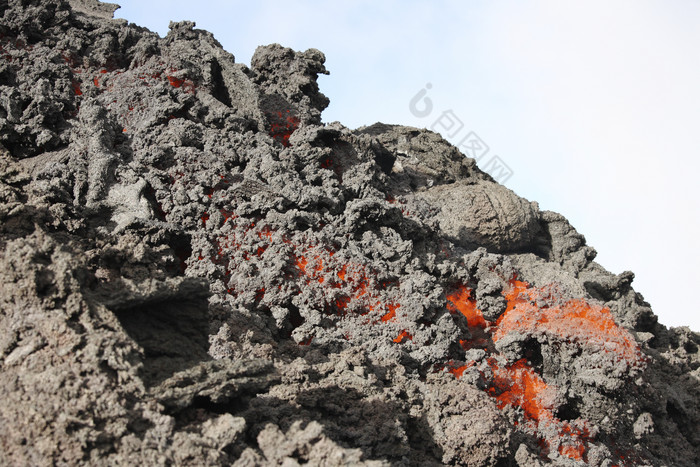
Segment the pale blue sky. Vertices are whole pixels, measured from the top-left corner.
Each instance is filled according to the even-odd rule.
[[[700,332],[700,313],[692,295],[700,280],[700,250],[696,243],[700,235],[700,203],[696,191],[700,160],[700,3],[690,0],[485,1],[388,1],[322,2],[238,1],[122,0],[116,15],[165,35],[169,20],[194,20],[199,28],[210,30],[238,62],[249,63],[256,46],[275,42],[299,50],[315,47],[324,52],[331,75],[319,78],[321,89],[332,101],[322,118],[327,122],[338,120],[350,128],[381,121],[429,128],[443,110],[452,110],[466,127],[450,141],[456,142],[469,131],[475,131],[491,148],[479,165],[485,165],[496,154],[514,171],[505,184],[520,195],[539,202],[541,208],[562,212],[599,252],[597,261],[616,274],[628,269],[636,272],[635,287],[651,303],[664,325],[688,325]],[[409,112],[409,100],[428,83],[433,85],[428,94],[434,105],[433,114],[420,119]]]

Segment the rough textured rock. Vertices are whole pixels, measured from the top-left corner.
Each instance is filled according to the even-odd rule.
[[[501,252],[511,252],[531,248],[540,233],[540,227],[537,208],[505,187],[488,181],[480,181],[476,183],[459,182],[433,187],[416,195],[420,198],[428,202],[428,210],[435,211],[435,219],[440,229],[449,240],[465,248],[485,247],[488,251]]]
[[[0,3],[0,390],[0,464],[7,465],[593,465],[698,465],[700,461],[700,336],[687,328],[664,328],[632,284],[633,273],[611,274],[594,261],[595,251],[561,214],[544,211],[498,184],[447,142],[427,130],[380,124],[354,130],[320,119],[328,102],[315,81],[326,60],[320,51],[297,52],[279,45],[259,47],[249,67],[240,64],[209,34],[189,22],[173,23],[166,38],[112,17],[115,6],[91,0],[11,0]]]

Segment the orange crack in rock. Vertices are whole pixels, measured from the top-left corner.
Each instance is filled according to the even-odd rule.
[[[394,319],[396,315],[396,310],[401,306],[398,304],[388,304],[386,308],[390,311],[389,312],[382,316],[381,321],[384,322],[390,321]]]
[[[557,418],[557,388],[549,384],[523,359],[511,364],[505,364],[495,358],[493,344],[511,333],[530,334],[541,333],[612,355],[618,361],[625,360],[630,368],[640,368],[644,362],[639,348],[630,334],[617,326],[608,308],[589,304],[581,299],[563,300],[557,286],[535,288],[524,282],[513,279],[504,294],[507,308],[495,323],[488,323],[477,306],[471,289],[460,284],[446,294],[446,308],[451,314],[464,317],[472,334],[468,339],[460,339],[459,343],[464,350],[479,346],[494,356],[487,356],[478,366],[473,360],[460,366],[450,362],[444,367],[457,378],[461,378],[466,370],[476,367],[487,386],[485,391],[494,398],[499,408],[514,407],[522,409],[523,425],[541,432],[556,432],[559,438],[542,440],[543,450],[556,452],[571,459],[585,461],[591,434],[584,420],[564,421]],[[260,244],[259,240],[280,241],[292,246],[291,259],[301,286],[319,287],[327,306],[334,309],[337,316],[344,317],[351,312],[357,315],[377,313],[376,319],[367,319],[366,324],[392,323],[397,317],[398,303],[386,303],[381,292],[388,284],[374,279],[376,275],[368,266],[355,263],[343,263],[330,247],[294,244],[288,237],[273,236],[274,229],[253,223],[248,227],[239,224],[234,231],[216,241],[218,259],[222,259],[225,249],[241,249],[241,244],[235,236],[256,235],[256,242],[252,243],[250,254],[260,256],[269,246]],[[404,344],[414,339],[406,328],[391,340],[397,344]],[[262,288],[256,291],[255,302],[263,300],[266,291]],[[237,217],[233,213],[221,210],[226,222]],[[299,345],[309,345],[313,337],[309,337]],[[244,259],[250,258],[246,252]]]
[[[487,324],[480,310],[477,309],[476,305],[476,301],[471,298],[472,290],[464,286],[459,286],[456,291],[453,292],[446,295],[448,301],[447,308],[451,313],[455,313],[458,311],[464,315],[470,327],[478,327],[485,328]]]
[[[640,350],[630,333],[616,324],[609,309],[599,306],[589,304],[583,299],[568,300],[562,304],[557,303],[558,290],[552,286],[540,288],[530,288],[526,282],[512,280],[510,289],[504,294],[508,304],[506,310],[497,322],[497,329],[493,336],[494,341],[498,341],[511,332],[531,333],[542,332],[559,337],[564,340],[581,344],[612,355],[618,361],[625,361],[629,368],[640,368],[643,364],[643,358]],[[546,303],[546,306],[537,306],[536,303]]]
[[[350,289],[350,293],[338,297],[332,300],[328,299],[328,303],[333,303],[341,316],[345,316],[347,309],[352,306],[358,314],[363,315],[374,311],[379,307],[383,308],[377,288],[385,288],[384,284],[371,286],[372,282],[370,278],[372,275],[367,268],[361,265],[352,265],[344,264],[337,273],[332,274],[337,268],[337,261],[333,258],[334,252],[330,250],[310,251],[314,248],[304,248],[296,247],[297,250],[302,250],[303,254],[295,254],[295,265],[302,275],[306,277],[307,284],[314,280],[323,285],[328,278],[331,288],[338,289],[344,286]],[[390,303],[384,306],[390,311],[380,318],[381,322],[386,322],[394,317],[399,304]],[[314,255],[312,259],[308,259],[307,255]],[[321,255],[327,255],[324,261]]]
[[[365,323],[378,324],[392,320],[396,315],[396,311],[400,305],[396,303],[386,303],[382,298],[381,290],[386,290],[390,286],[390,282],[379,282],[372,279],[377,275],[367,267],[358,263],[344,263],[336,257],[334,249],[329,247],[320,248],[312,245],[306,246],[293,245],[295,252],[293,257],[295,266],[307,284],[317,283],[326,285],[319,290],[325,295],[326,305],[335,309],[338,316],[345,317],[350,311],[355,315],[363,316],[373,313],[381,313],[375,318],[369,318]],[[335,293],[338,289],[342,290],[341,294]]]
[[[494,374],[492,386],[488,389],[489,394],[496,398],[499,409],[509,405],[521,407],[526,417],[532,420],[554,420],[553,416],[555,393],[539,375],[528,365],[526,360],[520,360],[511,365],[504,367],[500,367],[495,360],[490,359],[489,364]]]
[[[413,339],[412,335],[407,332],[406,330],[402,330],[398,336],[394,339],[392,340],[396,343],[402,343],[406,337],[409,341]]]
[[[297,267],[302,273],[302,274],[306,274],[306,267],[308,263],[308,262],[305,257],[301,256],[303,257],[298,257],[295,261],[295,263]]]
[[[178,89],[181,88],[187,93],[191,94],[195,94],[196,90],[196,87],[193,81],[185,78],[178,78],[168,74],[167,78],[171,86]]]
[[[81,89],[80,82],[74,79],[71,82],[74,93],[74,94],[79,96],[83,94],[82,90]]]
[[[326,305],[335,309],[338,316],[343,317],[350,311],[358,315],[363,315],[373,312],[379,312],[384,314],[377,317],[372,323],[386,322],[394,318],[400,305],[395,303],[384,304],[379,291],[387,288],[388,282],[377,283],[370,278],[375,275],[366,267],[359,264],[340,264],[332,248],[321,248],[311,245],[296,245],[282,235],[281,241],[292,246],[293,250],[291,257],[293,266],[297,269],[302,286],[316,284],[324,285],[319,291],[324,294]],[[274,230],[270,226],[251,224],[247,227],[232,223],[233,231],[213,240],[216,253],[211,257],[214,264],[229,265],[228,253],[243,249],[243,260],[250,260],[252,256],[260,257],[270,246],[259,241],[279,241],[280,237],[273,237]],[[238,218],[234,213],[221,209],[220,213],[224,216],[224,223]],[[243,238],[250,238],[255,235],[258,241],[252,242],[250,247],[244,247]],[[209,214],[205,212],[200,218],[205,225],[209,219]],[[232,271],[227,268],[225,277],[229,277]],[[334,293],[339,289],[344,289],[342,293]]]
[[[457,379],[461,378],[461,377],[466,370],[473,366],[474,366],[474,362],[471,362],[466,365],[460,367],[456,367],[454,366],[454,362],[448,362],[448,366],[447,367],[448,371],[454,375]]]
[[[511,332],[528,333],[541,332],[612,354],[618,362],[624,360],[630,368],[640,368],[644,363],[641,351],[630,334],[615,323],[609,309],[592,305],[581,299],[561,301],[558,289],[554,286],[534,288],[525,282],[513,279],[504,294],[507,302],[506,310],[491,328],[493,341],[499,341]],[[506,366],[499,365],[495,358],[490,357],[485,361],[494,375],[486,392],[497,400],[498,408],[510,406],[522,408],[525,419],[534,422],[541,427],[553,426],[559,434],[558,454],[577,460],[585,460],[590,433],[585,421],[566,422],[554,417],[556,388],[550,385],[523,359]],[[448,310],[454,314],[458,311],[466,317],[470,327],[485,328],[487,324],[472,298],[470,289],[461,286],[446,296]],[[458,378],[475,363],[470,362],[463,366],[448,365],[448,371]],[[470,345],[469,341],[459,341],[464,348]]]

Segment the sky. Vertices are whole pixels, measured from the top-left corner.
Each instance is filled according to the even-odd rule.
[[[695,194],[700,164],[700,2],[693,0],[587,0],[583,1],[451,0],[319,1],[155,0],[122,0],[115,16],[165,35],[170,21],[192,20],[212,34],[241,63],[249,64],[257,45],[278,43],[296,50],[318,49],[325,53],[330,74],[319,78],[320,89],[332,102],[323,114],[324,122],[339,121],[351,128],[380,122],[433,129],[477,158],[479,166],[522,197],[539,202],[540,209],[561,212],[598,252],[596,261],[615,274],[631,269],[636,275],[633,286],[651,304],[660,321],[667,326],[688,326],[700,332],[700,311],[691,296],[700,282],[700,198]]]

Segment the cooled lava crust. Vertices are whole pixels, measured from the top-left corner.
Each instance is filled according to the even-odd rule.
[[[379,123],[354,130],[320,119],[329,101],[319,90],[316,77],[326,71],[320,50],[297,52],[276,44],[258,48],[249,66],[238,64],[209,33],[188,22],[172,23],[166,38],[112,17],[116,6],[91,0],[12,0],[0,2],[0,330],[0,465],[509,465],[686,466],[700,465],[700,336],[686,328],[666,329],[631,285],[633,273],[611,274],[593,260],[596,252],[562,215],[545,211],[502,186],[437,134],[421,129]],[[575,180],[585,197],[587,180]]]

